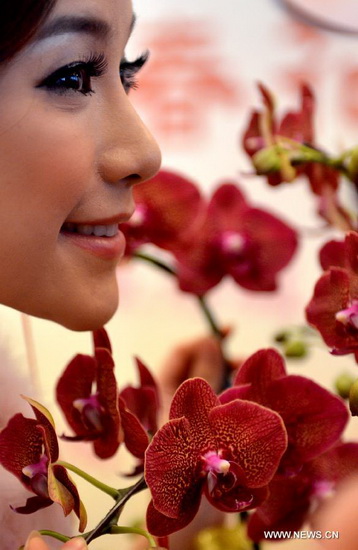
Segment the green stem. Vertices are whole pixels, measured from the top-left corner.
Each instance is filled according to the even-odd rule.
[[[110,529],[110,534],[137,534],[146,537],[149,542],[150,546],[155,548],[157,546],[155,541],[154,539],[146,530],[134,527],[115,526],[113,525]]]
[[[70,537],[57,532],[49,530],[39,530],[39,533],[44,536],[48,536],[56,539],[62,542],[66,542],[70,540],[72,538]]]
[[[197,297],[200,308],[213,334],[218,340],[221,344],[223,337],[223,333],[218,324],[208,304],[204,295]],[[152,264],[170,274],[176,277],[176,271],[172,268],[160,260],[154,257],[147,254],[136,251],[133,255],[136,258],[141,259]],[[229,383],[229,375],[231,371],[229,363],[225,358],[224,353],[223,354],[223,359],[226,367],[224,373],[222,387],[224,388],[228,387]]]
[[[221,339],[222,337],[222,333],[210,309],[204,296],[198,296],[198,301],[201,309],[214,335]],[[162,261],[148,254],[136,251],[133,255],[134,259],[135,258],[141,259],[158,267],[171,275],[176,276],[176,271],[171,267]]]
[[[103,534],[108,533],[117,521],[123,508],[129,499],[134,495],[145,489],[147,486],[143,476],[137,483],[132,486],[125,489],[119,491],[120,495],[116,503],[112,508],[107,514],[93,530],[84,537],[88,545],[93,539],[97,538]]]
[[[78,475],[97,488],[103,492],[107,494],[116,500],[120,497],[121,493],[116,489],[105,484],[100,481],[77,467],[65,461],[57,461],[56,464],[60,465],[73,472]]]
[[[176,275],[176,271],[171,267],[164,262],[154,257],[144,253],[137,251],[133,253],[133,257],[136,258],[141,259],[156,266],[170,274],[175,276]]]
[[[198,296],[198,301],[201,309],[214,335],[220,340],[222,339],[223,335],[209,306],[204,296]]]

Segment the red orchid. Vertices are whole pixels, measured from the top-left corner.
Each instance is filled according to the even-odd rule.
[[[269,496],[256,510],[249,519],[248,528],[248,535],[253,541],[258,542],[266,537],[264,531],[298,531],[309,518],[311,511],[319,501],[334,490],[341,481],[358,472],[358,443],[347,442],[339,444],[310,462],[306,463],[299,474],[291,477],[283,477],[277,476],[269,483]]]
[[[130,221],[120,226],[126,237],[127,245],[126,255],[129,255],[140,246],[146,243],[151,243],[168,250],[174,250],[185,242],[185,236],[186,232],[196,220],[202,206],[202,199],[198,187],[190,180],[174,172],[166,170],[160,170],[155,177],[134,189],[134,195],[136,206],[135,212]]]
[[[315,162],[313,157],[307,156],[308,152],[305,148],[306,144],[315,152],[313,120],[315,100],[312,90],[306,83],[301,86],[301,108],[297,111],[288,112],[279,122],[275,110],[275,104],[272,94],[264,85],[259,84],[259,90],[261,94],[264,107],[262,111],[253,111],[248,126],[243,137],[243,146],[248,155],[252,158],[253,163],[259,174],[266,174],[269,185],[275,186],[285,181],[288,182],[303,174],[307,177],[312,191],[317,195],[322,195],[327,187],[336,190],[339,182],[339,173],[331,167]]]
[[[145,478],[153,497],[147,512],[147,527],[154,536],[165,536],[186,526],[196,515],[203,492],[212,505],[223,511],[237,512],[258,506],[267,496],[267,485],[274,475],[287,443],[286,433],[280,415],[256,404],[238,400],[222,405],[208,383],[199,377],[186,381],[179,387],[173,398],[169,416],[170,420],[155,434],[146,452],[145,463]]]
[[[136,358],[136,363],[140,379],[140,387],[127,386],[121,390],[119,395],[124,401],[128,409],[138,418],[142,425],[151,436],[157,431],[158,427],[157,422],[160,403],[159,398],[159,392],[157,384],[149,370],[139,358]]]
[[[8,424],[0,433],[0,462],[4,468],[8,470],[18,478],[29,491],[33,492],[36,496],[29,498],[24,506],[13,508],[17,513],[29,514],[49,506],[55,502],[61,505],[66,516],[73,510],[80,520],[79,530],[84,531],[87,521],[86,512],[78,494],[77,488],[69,477],[65,468],[61,465],[56,463],[59,456],[59,449],[53,419],[49,412],[42,405],[31,399],[25,398],[31,406],[37,419],[26,418],[20,413],[11,418]]]
[[[235,378],[233,387],[223,392],[220,397],[221,403],[227,403],[235,399],[246,399],[258,403],[278,412],[284,421],[288,436],[288,446],[280,464],[280,472],[291,475],[302,468],[302,464],[314,458],[335,444],[341,435],[349,417],[348,411],[342,400],[329,392],[311,380],[299,375],[287,375],[283,358],[275,349],[265,349],[257,352],[247,359],[240,368]]]
[[[114,363],[111,353],[111,347],[106,331],[102,329],[93,333],[95,348],[95,356],[78,354],[68,365],[59,380],[56,389],[57,400],[68,422],[77,436],[62,436],[67,439],[93,441],[95,454],[101,458],[109,458],[115,454],[120,444],[124,442],[130,452],[139,458],[143,458],[145,450],[148,444],[148,436],[137,418],[126,407],[124,402],[119,396],[114,370]]]
[[[228,274],[240,285],[247,289],[257,291],[273,291],[277,288],[276,276],[290,261],[297,247],[297,233],[283,222],[268,212],[250,205],[237,185],[230,183],[225,183],[216,190],[207,207],[201,223],[192,235],[191,243],[186,246],[185,250],[178,251],[176,255],[178,262],[177,268],[180,287],[183,290],[202,295],[221,281],[224,276]]]
[[[315,286],[313,297],[306,308],[306,316],[309,323],[317,328],[327,345],[332,348],[332,353],[337,355],[353,353],[358,363],[358,232],[348,232],[343,247],[336,244],[328,243],[322,253],[324,268],[329,262],[329,258],[333,259],[334,264],[321,276]]]

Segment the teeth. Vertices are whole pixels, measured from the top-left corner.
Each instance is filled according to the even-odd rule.
[[[77,233],[78,233],[82,235],[86,235],[88,236],[92,234],[93,232],[94,227],[98,227],[97,226],[85,225],[79,225],[76,227]]]
[[[118,231],[118,224],[104,225],[93,225],[85,224],[65,223],[62,229],[68,232],[76,233],[87,236],[94,235],[100,237],[112,237],[116,235]]]

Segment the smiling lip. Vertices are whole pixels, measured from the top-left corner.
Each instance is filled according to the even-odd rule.
[[[61,229],[61,235],[69,242],[102,259],[116,261],[118,262],[124,254],[126,245],[125,237],[119,229],[118,224],[129,219],[130,215],[124,215],[111,218],[93,221],[88,223],[65,222]]]

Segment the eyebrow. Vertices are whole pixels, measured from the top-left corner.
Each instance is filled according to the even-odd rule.
[[[55,36],[68,33],[82,33],[91,35],[104,40],[108,38],[112,32],[109,24],[104,20],[94,17],[88,16],[62,16],[55,19],[42,27],[37,34],[35,40],[38,41]],[[136,18],[135,14],[133,14],[130,26],[128,38],[132,32],[135,25]]]

